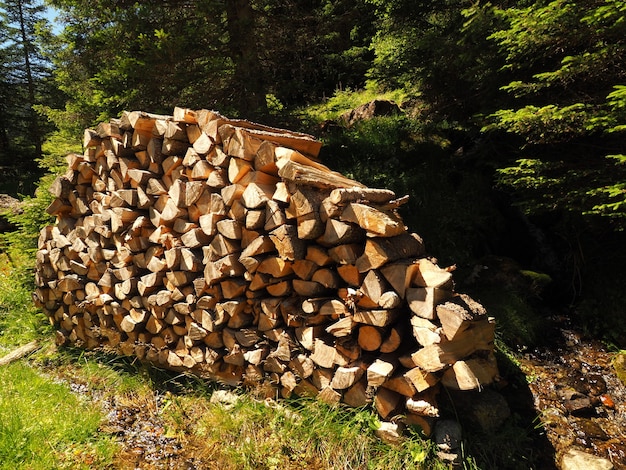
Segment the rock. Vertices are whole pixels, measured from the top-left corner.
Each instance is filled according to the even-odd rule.
[[[15,230],[15,226],[6,219],[4,215],[9,212],[20,213],[20,201],[6,194],[0,194],[0,233],[2,233],[10,231]]]
[[[358,121],[371,119],[378,116],[390,116],[400,114],[401,110],[397,104],[391,101],[385,100],[374,100],[345,113],[340,117],[340,121],[349,127]]]
[[[587,396],[579,392],[572,388],[564,388],[566,389],[559,390],[558,393],[563,402],[566,409],[570,414],[578,416],[591,413],[593,410],[591,399]]]
[[[441,459],[455,466],[460,465],[461,461],[461,448],[462,432],[461,425],[456,421],[448,419],[442,419],[438,421],[437,420],[433,434],[433,439],[439,450],[436,455]]]
[[[613,464],[608,460],[576,449],[571,449],[563,455],[561,463],[561,470],[613,470],[614,468]]]
[[[215,390],[212,394],[210,400],[211,403],[224,405],[224,407],[229,408],[233,407],[237,403],[239,399],[238,395],[230,391],[226,390]]]
[[[402,443],[403,439],[402,434],[403,430],[401,425],[397,423],[382,421],[374,434],[387,444],[398,445]]]
[[[511,413],[509,406],[502,394],[490,388],[486,388],[480,391],[450,391],[450,395],[454,406],[464,422],[466,421],[472,426],[476,426],[481,430],[488,433],[496,431],[510,417]]]

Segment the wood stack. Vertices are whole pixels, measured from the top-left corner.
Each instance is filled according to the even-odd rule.
[[[58,221],[40,232],[35,297],[56,327],[58,344],[69,342],[89,348],[105,347],[177,370],[183,369],[235,385],[269,383],[285,397],[293,393],[356,406],[372,403],[384,420],[402,414],[408,422],[420,424],[427,433],[438,412],[436,396],[441,386],[471,390],[492,382],[498,371],[493,356],[494,324],[480,305],[468,297],[454,292],[451,269],[443,269],[426,256],[421,237],[408,232],[396,210],[407,198],[397,198],[392,191],[368,188],[327,168],[316,160],[321,144],[311,136],[224,117],[212,111],[176,108],[172,117],[132,111],[84,133],[84,153],[67,155],[68,169],[50,188],[55,197],[48,210]]]

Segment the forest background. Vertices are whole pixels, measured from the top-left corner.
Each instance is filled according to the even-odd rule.
[[[292,0],[48,0],[5,0],[0,3],[0,192],[25,199],[24,212],[12,218],[16,231],[3,237],[2,251],[33,255],[38,228],[50,222],[44,210],[52,196],[46,191],[56,172],[63,171],[64,155],[80,149],[83,130],[131,109],[170,115],[175,106],[215,109],[227,116],[308,132],[324,141],[321,159],[328,165],[372,187],[386,187],[411,198],[402,215],[410,229],[424,237],[428,250],[444,265],[457,264],[459,290],[473,290],[498,319],[500,338],[511,346],[526,346],[546,340],[543,326],[550,316],[565,315],[585,332],[620,350],[626,348],[626,297],[623,292],[623,269],[626,253],[626,2],[613,0],[551,1]],[[376,97],[394,98],[403,113],[344,126],[340,114]],[[20,282],[33,285],[28,263]]]
[[[374,187],[387,187],[412,197],[404,216],[411,229],[424,237],[431,252],[442,261],[468,269],[489,263],[485,256],[505,257],[518,263],[521,270],[549,275],[550,285],[542,291],[542,301],[564,309],[582,321],[584,327],[619,345],[626,344],[621,272],[626,253],[626,149],[626,1],[591,1],[491,2],[387,0],[231,1],[167,0],[101,2],[90,0],[8,0],[0,2],[0,158],[3,192],[32,196],[42,174],[60,169],[62,155],[78,146],[84,129],[131,109],[170,114],[175,106],[215,109],[230,117],[239,117],[310,132],[326,141],[322,156],[332,166]],[[320,125],[354,105],[387,91],[397,98],[405,113],[348,128]]]

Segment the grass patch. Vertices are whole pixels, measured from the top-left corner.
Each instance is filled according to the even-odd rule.
[[[3,350],[7,351],[36,339],[50,337],[52,329],[46,318],[33,304],[31,295],[32,273],[25,269],[16,268],[9,260],[7,254],[0,252],[0,356]]]
[[[360,90],[336,90],[332,97],[317,105],[308,106],[304,112],[307,119],[316,122],[322,122],[328,120],[336,120],[345,112],[376,99],[393,101],[400,105],[405,99],[406,93],[401,90],[381,91],[373,81],[367,83],[365,88]]]
[[[211,461],[220,463],[220,468],[231,469],[345,469],[349,468],[388,469],[420,468],[427,469],[447,468],[435,459],[431,443],[415,433],[410,433],[402,444],[395,446],[385,444],[375,436],[373,431],[379,421],[371,409],[350,409],[343,406],[331,406],[312,399],[301,398],[277,402],[255,399],[251,394],[241,394],[231,406],[204,400],[199,408],[197,398],[193,400],[194,407],[188,405],[189,397],[177,396],[168,411],[170,417],[177,416],[177,422],[183,414],[194,423],[185,436],[205,444],[198,454]]]
[[[67,385],[55,382],[43,376],[23,362],[17,362],[0,369],[0,381],[3,385],[0,391],[0,469],[16,469],[43,470],[69,468],[75,469],[104,468],[110,463],[115,447],[108,436],[98,436],[97,431],[102,418],[100,411],[70,392]]]

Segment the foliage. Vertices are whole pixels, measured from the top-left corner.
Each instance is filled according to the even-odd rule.
[[[485,131],[501,130],[519,137],[523,146],[516,164],[500,169],[500,182],[519,193],[519,199],[528,212],[565,211],[580,215],[598,215],[610,217],[617,229],[626,227],[625,199],[623,182],[626,176],[622,155],[624,151],[623,139],[626,98],[623,82],[626,78],[623,53],[625,25],[622,18],[626,3],[618,1],[572,3],[559,0],[541,4],[533,4],[525,8],[498,9],[495,13],[506,22],[506,27],[496,31],[490,36],[506,58],[501,68],[510,70],[516,78],[502,88],[511,95],[514,107],[495,111]]]
[[[49,64],[43,53],[49,31],[49,25],[43,16],[44,6],[40,0],[5,0],[0,3],[0,62],[2,69],[0,76],[0,166],[17,167],[24,171],[36,171],[35,159],[41,155],[41,147],[45,134],[50,131],[50,126],[35,113],[33,106],[54,103],[58,95],[51,86]]]

